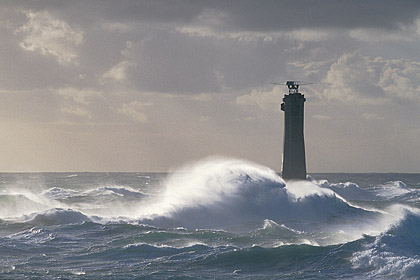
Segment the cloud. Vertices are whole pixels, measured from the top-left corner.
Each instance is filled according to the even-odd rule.
[[[329,99],[337,99],[344,102],[367,102],[371,101],[376,102],[377,99],[384,98],[386,95],[382,88],[377,85],[378,79],[376,67],[369,62],[371,62],[368,57],[364,57],[357,53],[352,53],[350,54],[346,54],[339,58],[336,63],[333,63],[327,73],[323,82],[325,85],[324,95]]]
[[[386,60],[382,58],[378,58],[373,61],[382,66],[381,73],[378,84],[388,94],[393,97],[419,102],[420,100],[420,62],[401,59]]]
[[[129,61],[123,61],[121,62],[120,62],[114,66],[109,70],[107,72],[103,74],[102,78],[107,79],[111,79],[117,81],[125,81],[126,79],[127,73],[126,75],[127,69],[131,64]]]
[[[288,40],[302,42],[318,42],[325,41],[331,37],[330,32],[316,29],[305,28],[288,31],[270,31],[266,32],[252,31],[240,31],[218,30],[214,30],[206,26],[194,25],[184,25],[176,28],[176,31],[182,34],[186,34],[193,37],[211,37],[215,39],[224,39],[237,40],[243,42],[255,43],[260,41],[267,42],[277,42],[281,40]]]
[[[385,118],[374,113],[364,113],[363,112],[362,117],[368,120],[382,120]]]
[[[64,64],[71,63],[75,63],[77,58],[77,48],[83,41],[83,32],[73,28],[66,22],[55,17],[47,11],[40,11],[36,12],[30,11],[23,11],[27,18],[27,23],[15,31],[25,34],[25,37],[19,45],[22,49],[29,51],[37,51],[44,55],[50,55],[56,58],[58,62]]]
[[[95,106],[94,102],[103,96],[98,92],[94,90],[84,89],[79,89],[68,87],[65,88],[61,88],[56,90],[57,95],[60,97],[60,111],[65,114],[73,116],[85,118],[92,119],[92,106]]]
[[[63,97],[68,100],[71,100],[76,103],[82,105],[88,105],[92,103],[94,97],[100,97],[101,95],[100,93],[94,90],[81,89],[79,89],[67,87],[65,88],[61,88],[57,90],[57,94]]]
[[[351,29],[360,27],[386,29],[398,29],[401,24],[410,25],[419,16],[420,4],[416,1],[405,1],[403,5],[397,5],[391,0],[380,1],[376,0],[367,2],[360,0],[352,1],[328,0],[320,2],[314,1],[295,0],[284,1],[268,0],[255,2],[251,0],[237,1],[219,1],[202,2],[202,9],[197,9],[198,15],[187,19],[198,25],[208,26],[217,30],[224,29],[235,31],[260,31],[293,30],[305,28],[315,29],[320,28],[344,28]]]
[[[133,102],[127,103],[123,103],[121,107],[118,110],[119,113],[125,115],[129,117],[134,121],[140,123],[146,123],[149,121],[148,116],[144,113],[141,111],[146,107],[148,107],[153,105],[154,104],[150,102],[142,103],[144,102],[134,101]]]
[[[420,68],[420,62],[397,59],[372,58],[367,56],[363,56],[358,53],[352,53],[350,54],[345,54],[332,64],[323,81],[324,88],[323,95],[328,99],[336,99],[345,102],[368,103],[376,104],[385,102],[389,102],[395,99],[399,99],[410,100],[420,102],[420,78],[419,74]]]
[[[326,59],[328,60],[314,61],[307,61],[307,60],[303,62],[301,61],[292,61],[287,64],[296,67],[306,75],[304,76],[309,76],[309,75],[321,73],[323,76],[324,72],[330,68],[331,64],[335,62],[335,60],[331,59]]]
[[[369,43],[373,43],[396,42],[408,42],[418,40],[418,36],[417,31],[412,28],[401,27],[402,30],[385,30],[369,28],[360,28],[354,29],[349,31],[349,36],[354,39]]]
[[[266,110],[278,111],[282,101],[282,97],[283,93],[277,87],[273,87],[272,90],[268,91],[254,90],[249,94],[241,95],[236,98],[236,103],[240,105],[258,105],[261,109]]]
[[[397,4],[392,0],[373,0],[369,1],[359,0],[350,1],[342,0],[325,0],[321,2],[301,0],[263,0],[256,2],[252,0],[239,0],[227,1],[223,0],[201,1],[177,0],[168,1],[164,0],[127,0],[123,2],[92,0],[88,4],[82,0],[74,0],[70,5],[64,1],[40,0],[42,1],[27,1],[24,5],[33,10],[41,10],[47,7],[51,10],[58,11],[67,10],[61,13],[63,17],[76,19],[77,21],[85,24],[93,21],[100,21],[105,19],[112,24],[103,26],[115,30],[123,31],[128,23],[137,22],[144,24],[154,24],[178,26],[191,25],[207,27],[216,31],[226,30],[236,32],[246,31],[259,32],[287,31],[305,29],[351,29],[360,28],[399,29],[402,25],[409,26],[419,17],[420,5],[417,0],[407,0],[402,4]],[[15,1],[7,1],[10,6],[21,6],[22,4]]]

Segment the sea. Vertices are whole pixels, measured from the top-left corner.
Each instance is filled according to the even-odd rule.
[[[382,173],[319,173],[309,174],[306,181],[284,181],[279,174],[267,167],[244,160],[214,157],[191,163],[165,173],[132,172],[128,173],[0,173],[0,279],[420,279],[420,174]]]

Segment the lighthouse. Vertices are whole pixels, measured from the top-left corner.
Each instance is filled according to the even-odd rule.
[[[294,81],[287,81],[286,84],[289,90],[289,94],[285,94],[281,106],[281,110],[284,111],[284,145],[282,167],[282,176],[285,180],[289,180],[293,179],[298,180],[306,180],[306,162],[304,136],[304,103],[306,100],[303,94],[299,93],[298,89],[302,82]]]

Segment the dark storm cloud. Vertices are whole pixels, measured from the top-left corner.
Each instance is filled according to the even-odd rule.
[[[9,1],[9,5],[38,10],[56,10],[65,17],[69,17],[80,22],[88,23],[101,18],[111,21],[127,22],[128,21],[157,22],[181,24],[187,24],[198,21],[206,13],[211,12],[213,16],[217,17],[219,23],[218,27],[225,30],[238,31],[264,31],[287,30],[305,28],[373,28],[393,29],[398,28],[401,24],[408,25],[412,23],[415,18],[419,16],[420,6],[420,1],[412,0],[401,1],[389,0],[373,0],[369,1],[361,0],[328,0],[318,1],[296,0],[265,0],[261,1],[249,0],[212,0],[204,1],[182,0],[110,1],[64,1],[38,0],[36,1]]]
[[[32,1],[8,1],[8,6],[22,9],[45,10],[55,11],[64,18],[78,21],[81,23],[91,23],[96,21],[101,18],[110,21],[116,21],[125,22],[129,21],[158,22],[167,22],[171,23],[178,22],[186,23],[193,19],[200,14],[202,10],[206,8],[205,2],[197,1],[175,0],[171,1],[157,0],[140,1],[132,0],[125,1],[99,0],[85,1],[81,0],[67,1],[43,0],[36,0]]]
[[[338,27],[345,28],[357,28],[361,27],[370,28],[394,28],[398,27],[400,23],[405,24],[410,24],[419,15],[420,7],[420,1],[404,1],[382,0],[365,1],[361,0],[349,1],[343,0],[339,1],[335,0],[311,1],[304,0],[272,1],[257,1],[248,0],[244,1],[220,1],[215,7],[220,10],[228,13],[226,20],[229,26],[234,28],[241,29],[264,31],[283,30],[303,28],[334,28]]]

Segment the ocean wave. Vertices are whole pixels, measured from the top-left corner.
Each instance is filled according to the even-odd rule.
[[[182,259],[187,259],[191,260],[196,258],[200,258],[212,252],[214,248],[199,244],[195,244],[190,246],[180,247],[179,248],[165,245],[152,245],[145,243],[134,243],[121,247],[111,247],[99,252],[93,250],[87,253],[84,257],[89,258],[96,258],[119,259],[136,258],[138,262],[147,259],[158,259],[165,262],[170,261],[175,261]]]
[[[78,198],[87,197],[91,198],[104,196],[104,197],[108,196],[112,196],[128,198],[133,199],[144,198],[145,194],[130,187],[122,186],[105,186],[83,191],[78,191],[69,189],[65,189],[57,187],[54,187],[43,191],[42,195],[50,199],[61,200],[65,200]]]
[[[373,239],[373,241],[365,244],[363,250],[353,253],[351,261],[355,268],[364,269],[374,278],[384,276],[402,279],[412,278],[415,279],[420,275],[420,215],[417,210],[415,213],[403,207],[405,213],[404,218],[393,224],[385,231]]]
[[[19,219],[23,222],[38,226],[62,225],[63,224],[75,224],[84,222],[92,220],[89,217],[80,212],[75,210],[69,209],[53,208],[55,209],[49,209],[40,213],[34,213],[29,215],[25,215]]]
[[[57,235],[57,234],[49,230],[42,228],[36,227],[32,227],[32,228],[10,235],[9,237],[14,240],[22,240],[26,242],[38,244],[46,243],[55,239],[56,239]]]
[[[312,272],[323,270],[328,266],[337,268],[337,263],[333,263],[330,258],[326,258],[327,254],[331,252],[331,248],[307,245],[287,245],[274,248],[265,248],[257,246],[246,248],[223,251],[217,254],[210,254],[200,261],[200,265],[212,267],[222,267],[230,270],[232,274],[252,275],[253,271],[264,271],[268,277],[267,279],[277,278],[296,279],[302,278],[302,274],[306,276],[305,278],[318,278]],[[335,270],[329,269],[329,272],[322,275],[327,278],[335,278],[342,276],[339,269]],[[340,261],[340,258],[334,258],[335,261]]]
[[[381,197],[385,199],[392,199],[400,197],[408,194],[415,191],[411,189],[407,187],[407,186],[404,182],[400,181],[393,181],[386,184],[377,187],[376,190],[378,196]]]
[[[332,190],[339,195],[344,198],[348,200],[354,200],[371,201],[377,199],[377,195],[366,190],[362,189],[356,184],[351,182],[339,183],[330,183],[326,180],[322,180],[318,182],[314,182],[322,187],[331,189]]]
[[[33,199],[33,195],[28,195],[24,193],[16,193],[12,192],[10,193],[0,194],[0,218],[10,218],[32,213],[45,210],[51,207],[48,205],[37,201]]]
[[[139,191],[133,189],[129,187],[117,186],[104,186],[106,187],[101,187],[91,190],[86,191],[85,194],[90,195],[98,196],[105,195],[114,195],[123,197],[127,197],[135,199],[142,198],[146,195],[145,194]]]
[[[77,191],[68,189],[65,189],[57,187],[54,187],[43,191],[41,194],[46,197],[50,199],[59,200],[64,200],[73,197],[77,196],[81,196],[81,193]]]
[[[321,187],[308,181],[299,181],[287,183],[272,170],[266,167],[244,161],[231,159],[218,159],[212,158],[184,168],[173,173],[165,182],[166,190],[162,192],[162,199],[147,207],[148,212],[146,221],[151,224],[166,227],[183,226],[187,228],[221,228],[236,231],[248,231],[262,226],[264,220],[269,219],[277,223],[303,230],[313,227],[323,226],[322,222],[340,222],[372,214],[372,212],[351,205],[330,189]]]

